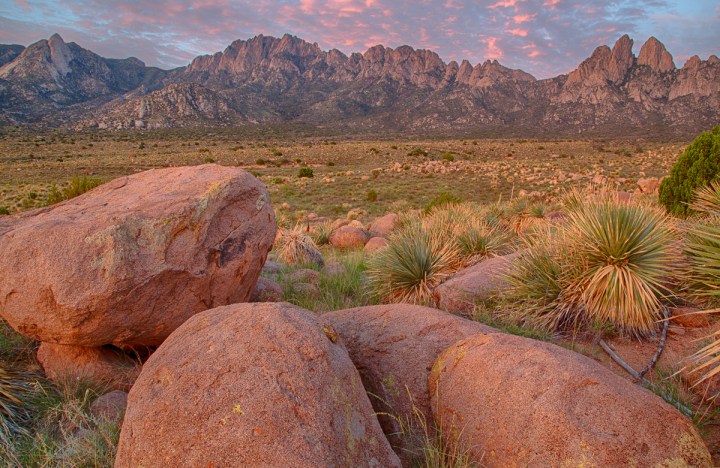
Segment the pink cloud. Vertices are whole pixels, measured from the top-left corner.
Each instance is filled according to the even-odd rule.
[[[496,3],[489,6],[488,7],[488,8],[493,9],[501,7],[507,8],[516,6],[518,0],[501,0]]]
[[[519,14],[521,15],[517,15],[513,16],[513,21],[517,24],[521,24],[528,21],[533,20],[536,16],[536,14]]]
[[[510,34],[515,36],[526,37],[528,34],[528,30],[518,29],[514,29],[506,30],[506,32]]]
[[[490,36],[485,39],[481,41],[486,44],[486,49],[485,56],[489,59],[498,59],[503,56],[503,52],[497,44],[498,38]]]

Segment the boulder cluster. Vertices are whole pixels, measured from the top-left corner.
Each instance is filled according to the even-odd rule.
[[[694,425],[660,397],[620,377],[589,358],[555,345],[515,336],[438,309],[406,304],[369,306],[318,314],[281,301],[271,284],[257,281],[275,237],[276,225],[263,185],[243,170],[207,165],[145,172],[109,183],[76,199],[0,221],[0,271],[6,280],[0,284],[0,314],[16,329],[43,342],[38,355],[50,378],[79,374],[111,382],[119,389],[93,402],[91,412],[111,420],[124,417],[115,466],[413,466],[423,462],[429,441],[444,439],[472,464],[497,466],[711,466],[711,457]],[[373,223],[361,234],[339,226],[335,242],[346,245],[389,234],[395,219],[391,215]],[[312,283],[315,270],[297,270],[296,281]],[[149,349],[146,359],[131,361],[127,350]],[[507,258],[480,269],[500,270]],[[462,304],[466,296],[444,299]],[[500,288],[500,284],[488,283],[486,290]]]

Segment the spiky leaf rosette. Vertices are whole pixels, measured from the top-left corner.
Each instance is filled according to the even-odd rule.
[[[570,288],[581,300],[589,317],[600,322],[608,322],[621,329],[639,335],[643,335],[654,331],[661,317],[662,300],[671,293],[666,286],[667,279],[675,275],[678,261],[674,231],[666,215],[654,209],[638,205],[608,201],[591,201],[569,215],[568,236],[572,245],[570,261],[582,267],[577,277],[569,278]]]
[[[442,241],[442,237],[429,232],[421,226],[414,225],[395,233],[389,239],[389,246],[370,259],[368,272],[371,283],[382,302],[396,303],[403,302],[428,305],[432,303],[432,292],[435,287],[450,277],[457,267],[458,261],[458,254],[456,244]]]
[[[526,238],[520,255],[506,274],[506,278],[511,288],[509,292],[511,300],[526,317],[537,326],[551,331],[577,327],[582,321],[581,309],[574,299],[573,295],[568,295],[568,284],[565,271],[569,266],[563,263],[562,247],[565,243],[562,238],[564,233],[553,227],[544,226],[539,228],[530,236]]]
[[[492,256],[503,255],[509,253],[512,249],[512,245],[513,237],[511,233],[499,227],[494,226],[490,226],[480,221],[476,221],[457,237],[457,242],[459,246],[461,255],[467,264],[473,264]]]
[[[32,413],[32,409],[28,399],[33,390],[33,375],[26,373],[11,371],[0,367],[0,444],[6,445],[11,442],[13,438],[19,435],[27,435],[27,428],[31,420]]]

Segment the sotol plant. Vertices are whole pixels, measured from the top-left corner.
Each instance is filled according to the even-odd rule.
[[[322,255],[313,241],[311,237],[304,233],[302,226],[297,226],[292,229],[280,229],[276,237],[275,248],[280,259],[289,265],[300,264],[316,264],[320,266],[324,265],[324,261]]]
[[[455,244],[443,242],[440,237],[418,225],[411,225],[390,237],[388,247],[382,250],[369,261],[368,273],[372,284],[381,301],[394,303],[404,302],[428,305],[432,303],[432,292],[434,288],[449,277],[457,269],[458,253]]]
[[[566,223],[546,230],[547,239],[533,238],[521,259],[509,274],[515,298],[527,308],[529,314],[537,318],[548,327],[557,328],[577,327],[587,323],[611,324],[615,329],[638,335],[644,335],[652,332],[662,318],[663,301],[672,293],[666,284],[667,279],[675,276],[678,261],[675,232],[666,215],[653,208],[624,203],[606,197],[589,200],[570,214]]]
[[[686,149],[672,168],[669,177],[662,181],[659,190],[659,199],[669,212],[681,216],[686,216],[691,210],[690,205],[695,190],[708,185],[720,175],[720,124],[711,130],[700,134]]]

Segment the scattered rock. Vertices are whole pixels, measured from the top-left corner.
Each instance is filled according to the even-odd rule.
[[[480,333],[498,332],[491,327],[432,308],[406,304],[395,304],[363,307],[326,313],[321,317],[332,324],[346,346],[355,365],[359,371],[366,390],[372,395],[371,400],[383,428],[399,455],[407,462],[411,458],[408,450],[417,449],[410,440],[399,438],[400,427],[397,420],[381,413],[395,414],[418,427],[419,420],[414,411],[415,407],[431,422],[430,396],[427,391],[427,381],[430,370],[440,352],[460,339]],[[432,433],[432,424],[427,425]]]
[[[486,299],[504,292],[509,286],[503,277],[513,263],[521,254],[517,252],[512,254],[487,259],[477,264],[461,270],[452,278],[436,287],[434,291],[434,296],[439,308],[452,312],[471,313],[478,301]]]
[[[389,213],[375,220],[368,226],[368,230],[369,230],[372,236],[388,237],[393,230],[396,222],[398,218],[398,215],[394,213]]]
[[[365,244],[364,251],[370,253],[375,252],[386,248],[389,244],[385,237],[373,237]]]
[[[282,287],[276,282],[270,279],[263,277],[259,277],[255,287],[251,295],[249,302],[278,302],[282,299],[283,293]]]
[[[320,278],[320,274],[318,271],[311,269],[298,269],[288,274],[286,278],[290,279],[293,283],[304,283],[317,284]]]
[[[148,360],[130,393],[115,466],[254,466],[260,463],[266,466],[399,466],[399,461],[383,435],[357,371],[333,327],[313,313],[286,303],[272,304],[237,304],[218,308],[196,315],[179,327]]]
[[[37,358],[49,379],[58,382],[73,380],[86,380],[107,384],[114,389],[123,390],[129,390],[140,371],[140,366],[128,356],[121,351],[104,347],[87,347],[41,343],[37,353]]]
[[[99,397],[93,401],[90,407],[91,414],[96,418],[114,422],[121,420],[126,409],[127,403],[128,393],[123,391],[115,390]]]
[[[271,260],[267,260],[262,268],[262,272],[266,274],[278,274],[286,269],[286,267],[284,264]]]
[[[297,283],[292,285],[292,289],[297,293],[313,298],[318,298],[320,295],[320,291],[318,287],[314,284],[306,283]]]
[[[19,332],[41,341],[85,346],[118,345],[158,345],[176,328],[194,314],[211,307],[248,300],[275,236],[275,218],[263,184],[241,168],[208,165],[152,170],[117,179],[70,200],[15,216],[0,218],[0,305],[0,314]]]
[[[442,426],[444,434],[455,434],[462,450],[466,449],[472,461],[488,466],[628,466],[640,463],[644,466],[711,466],[710,455],[692,422],[653,393],[615,374],[589,358],[552,344],[504,334],[478,335],[458,342],[439,355],[428,382],[435,419]]]
[[[362,248],[366,244],[370,237],[368,232],[366,230],[356,227],[345,225],[333,231],[329,238],[329,244],[337,248]]]
[[[341,263],[336,261],[332,261],[327,263],[323,269],[323,273],[328,276],[337,276],[345,274],[347,271],[346,267]]]

